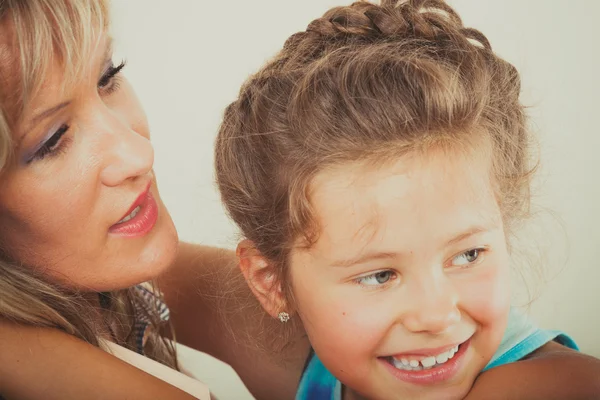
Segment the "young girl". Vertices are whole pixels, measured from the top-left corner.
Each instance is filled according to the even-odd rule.
[[[566,335],[537,329],[510,309],[508,238],[516,224],[527,216],[530,184],[529,139],[523,107],[519,102],[520,78],[514,67],[493,53],[486,37],[480,32],[463,26],[457,13],[441,0],[383,1],[380,6],[365,1],[333,9],[287,40],[282,51],[243,86],[238,99],[227,108],[216,146],[217,181],[227,209],[247,239],[237,246],[241,267],[248,284],[266,311],[283,322],[300,321],[311,344],[303,349],[306,361],[296,399],[386,399],[537,398],[591,398],[599,394],[595,376],[600,370],[600,362],[566,349],[575,345]],[[555,377],[554,360],[540,358],[540,354],[557,353],[573,367],[569,378]],[[547,391],[549,376],[562,381]]]

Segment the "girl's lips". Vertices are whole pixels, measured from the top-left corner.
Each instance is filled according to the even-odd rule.
[[[128,213],[123,216],[122,220],[129,216],[137,209],[138,209],[133,217],[124,222],[114,224],[114,225],[109,228],[109,233],[129,237],[138,237],[143,236],[152,230],[158,218],[158,206],[150,190],[150,184],[147,189],[140,195],[132,205]]]
[[[397,379],[414,384],[421,385],[433,385],[450,379],[456,375],[464,363],[464,356],[470,345],[471,339],[459,345],[458,351],[456,353],[453,357],[443,364],[432,368],[415,371],[404,370],[397,368],[388,361],[388,357],[378,359],[383,363],[385,368],[387,368]]]
[[[409,357],[421,357],[434,356],[449,350],[457,346],[460,346],[463,342],[457,343],[451,345],[430,349],[426,349],[412,350],[409,352],[393,355],[391,356],[396,358]]]

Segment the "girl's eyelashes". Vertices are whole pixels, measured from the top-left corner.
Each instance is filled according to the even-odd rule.
[[[392,270],[382,270],[366,275],[364,275],[354,279],[354,282],[363,286],[373,288],[385,286],[394,280],[398,278],[398,274]],[[450,260],[449,267],[468,268],[480,263],[484,258],[484,253],[488,251],[488,248],[484,247],[478,247],[463,252],[455,256]]]
[[[474,248],[461,253],[453,257],[450,261],[450,266],[452,267],[467,268],[476,264],[477,264],[483,260],[483,255],[488,249],[484,247]]]
[[[52,135],[34,154],[26,163],[29,163],[35,160],[39,160],[43,159],[49,155],[53,155],[59,152],[66,145],[65,140],[61,140],[65,134],[69,130],[70,126],[66,124],[62,124]]]
[[[363,286],[370,287],[374,287],[383,286],[396,279],[397,275],[394,271],[390,270],[383,270],[367,275],[362,276],[355,279],[355,282]]]
[[[108,95],[114,92],[119,88],[119,84],[118,75],[126,65],[126,61],[122,61],[118,66],[114,66],[114,64],[112,64],[108,67],[99,80],[97,84],[98,89],[104,94]]]

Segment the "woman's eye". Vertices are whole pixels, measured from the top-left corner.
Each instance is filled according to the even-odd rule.
[[[479,260],[484,249],[479,248],[477,249],[472,249],[462,253],[453,258],[451,265],[454,266],[463,267],[468,266]]]
[[[52,155],[58,152],[63,144],[64,140],[60,141],[69,129],[69,125],[64,124],[39,148],[39,149],[28,162],[28,163],[35,160],[40,160],[44,158],[49,155]]]
[[[386,271],[381,271],[365,276],[357,278],[356,281],[358,283],[365,286],[378,286],[383,285],[396,278],[396,273],[390,270],[384,270]]]
[[[104,73],[99,80],[97,84],[98,88],[108,94],[112,93],[112,92],[118,88],[118,83],[116,79],[117,75],[122,71],[126,64],[123,60],[118,66],[111,65]]]

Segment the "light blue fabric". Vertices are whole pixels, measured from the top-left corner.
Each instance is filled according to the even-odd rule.
[[[341,400],[342,385],[325,367],[313,352],[312,356],[303,374],[296,396],[296,400]]]
[[[496,352],[484,370],[484,371],[497,366],[515,362],[521,359],[551,341],[555,341],[565,346],[575,350],[579,349],[574,340],[562,332],[553,330],[543,330],[536,327],[526,316],[515,309],[511,309],[507,328],[501,343]]]
[[[553,340],[567,347],[578,350],[576,343],[564,333],[558,331],[544,330],[538,328],[524,315],[516,310],[511,308],[507,327],[500,346],[484,370],[517,361]],[[301,379],[295,400],[342,400],[342,385],[325,367],[313,352]]]

